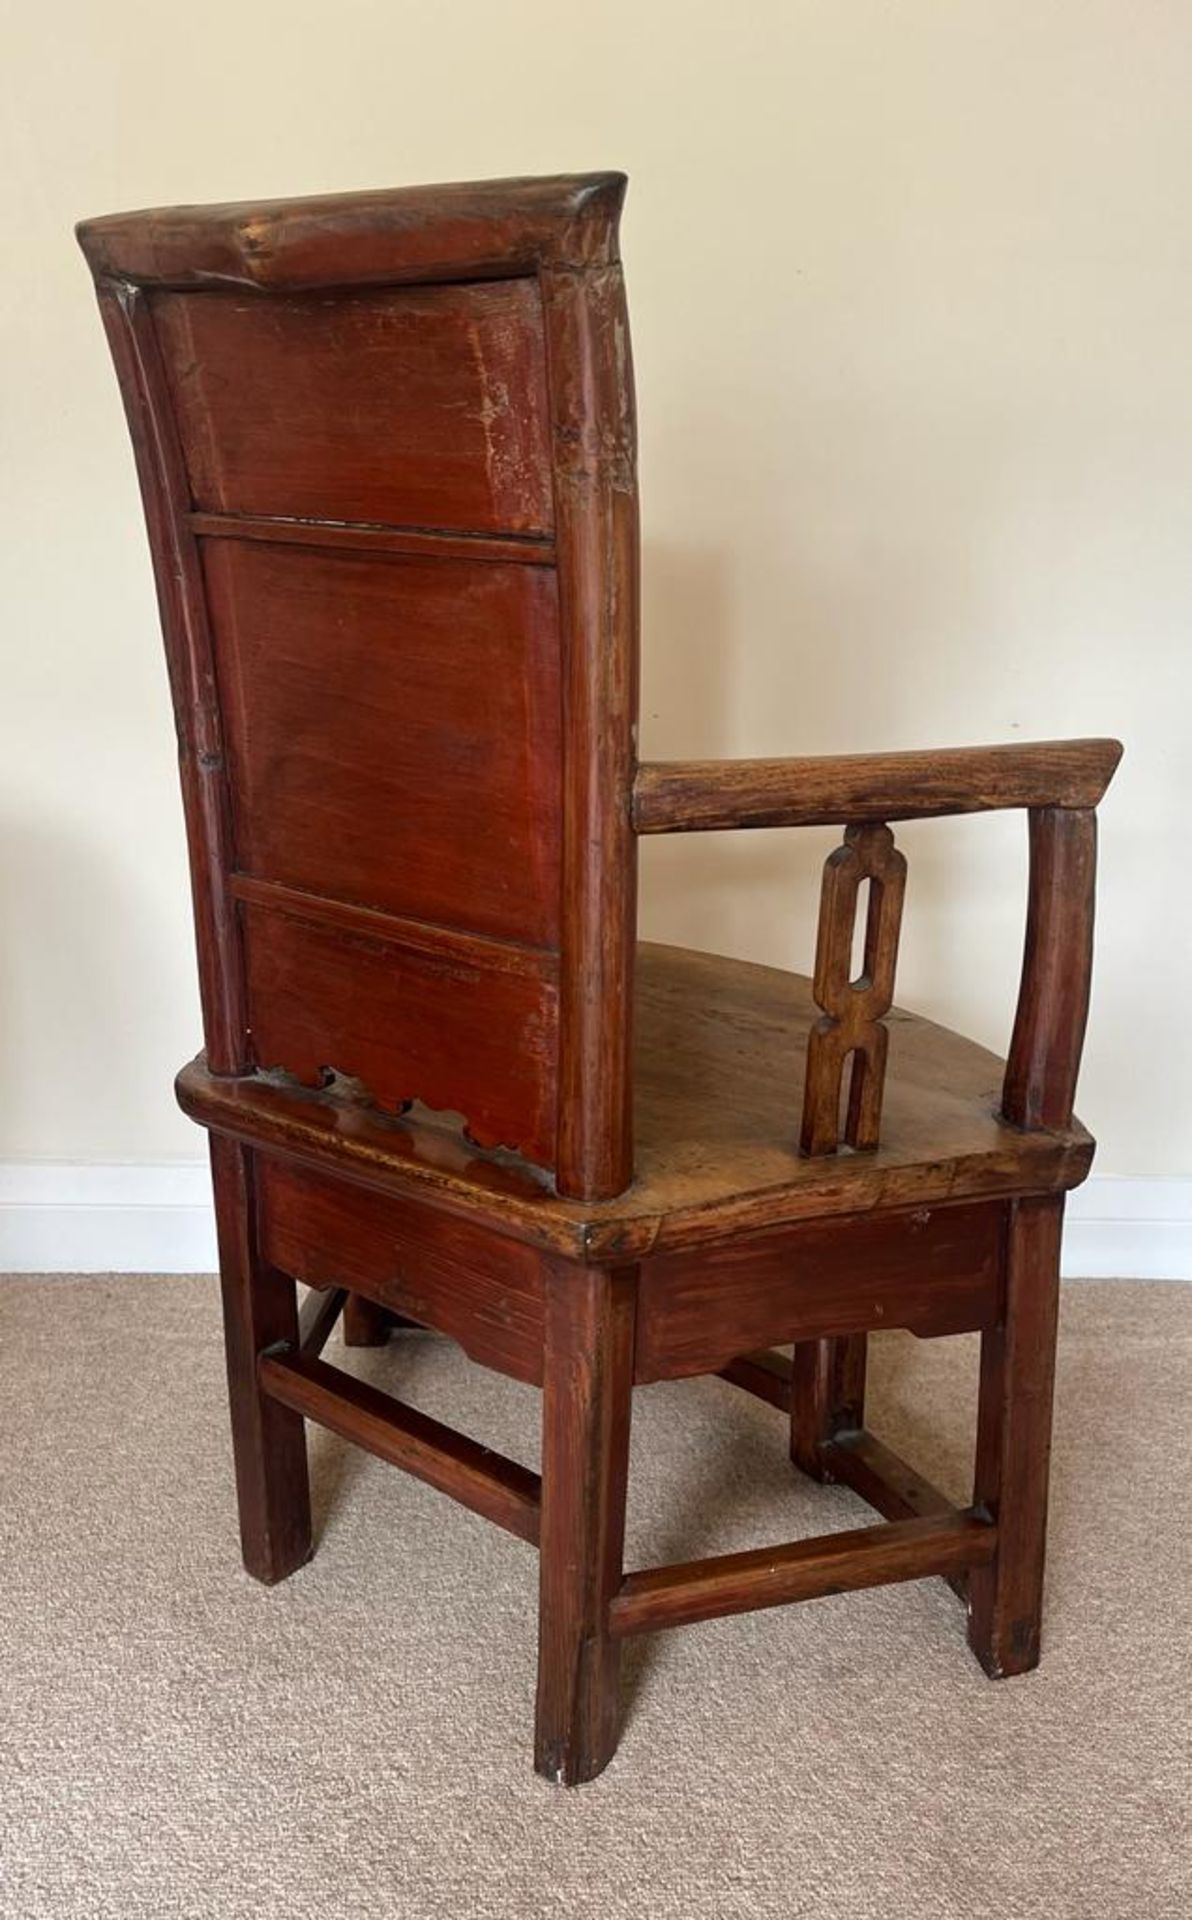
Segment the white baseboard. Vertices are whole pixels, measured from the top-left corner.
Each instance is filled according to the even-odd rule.
[[[1065,1220],[1063,1270],[1065,1277],[1192,1280],[1192,1179],[1154,1179],[1094,1176],[1069,1197]]]
[[[46,1163],[39,1162],[0,1164],[0,1272],[83,1273],[118,1272],[190,1273],[214,1271],[217,1261],[209,1168],[206,1161],[151,1165]]]
[[[185,1273],[214,1271],[216,1257],[209,1175],[205,1161],[159,1165],[36,1163],[0,1164],[0,1272],[84,1273],[91,1272]],[[1192,1179],[1147,1180],[1097,1176],[1070,1197],[1065,1234],[1064,1271],[1068,1277],[1103,1278],[1192,1279]]]

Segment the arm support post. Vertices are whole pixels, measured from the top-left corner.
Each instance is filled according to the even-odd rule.
[[[1088,1010],[1091,975],[1096,855],[1096,807],[1115,771],[1123,748],[1112,738],[832,758],[649,763],[639,766],[633,790],[633,827],[638,834],[837,824],[846,826],[852,848],[887,832],[884,822],[1017,808],[1030,813],[1030,883],[1024,961],[1012,1041],[1003,1084],[1002,1113],[1009,1123],[1027,1130],[1064,1128],[1070,1124]],[[834,1152],[839,1136],[839,1077],[820,1056],[832,1040],[855,1044],[862,1031],[879,1051],[869,1063],[874,1105],[867,1126],[859,1127],[860,1105],[853,1100],[848,1125],[850,1145],[875,1147],[885,1035],[874,1007],[861,1004],[871,985],[862,979],[835,999],[812,1039],[805,1092],[803,1152]],[[821,911],[820,946],[850,939],[852,906],[829,887]],[[897,929],[895,912],[889,944],[890,990]],[[817,962],[817,1002],[826,1009],[821,965]]]
[[[1096,855],[1096,817],[1091,808],[1069,809],[1050,807],[1030,811],[1030,876],[1023,972],[1012,1039],[1003,1088],[1003,1115],[1010,1123],[1027,1129],[1063,1127],[1070,1124],[1088,1011],[1092,965]]]

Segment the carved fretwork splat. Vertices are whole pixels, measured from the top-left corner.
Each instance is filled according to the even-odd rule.
[[[883,1020],[892,1003],[907,864],[886,824],[864,824],[847,827],[844,844],[829,857],[824,869],[813,990],[823,1016],[809,1036],[800,1150],[806,1155],[832,1154],[843,1141],[855,1150],[874,1149],[878,1143],[889,1034]],[[871,882],[864,943],[863,971],[856,980],[850,978],[858,894],[865,879]],[[841,1128],[842,1076],[852,1058],[846,1115]]]

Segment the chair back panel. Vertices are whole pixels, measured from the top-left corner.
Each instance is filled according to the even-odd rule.
[[[262,1068],[278,1066],[317,1086],[328,1067],[361,1081],[373,1101],[392,1110],[416,1098],[429,1108],[459,1115],[471,1138],[485,1145],[515,1142],[538,1165],[551,1166],[554,1157],[557,1089],[558,994],[552,962],[542,955],[475,941],[426,937],[417,944],[381,915],[362,925],[330,922],[314,905],[242,902],[241,919],[255,1058]]]
[[[631,932],[633,873],[628,815],[636,641],[636,499],[632,474],[632,397],[615,235],[622,183],[591,180],[473,189],[475,217],[461,241],[457,199],[444,214],[432,190],[331,203],[322,221],[304,203],[138,215],[91,223],[81,235],[99,285],[140,459],[183,752],[209,1053],[218,1072],[285,1071],[310,1084],[346,1075],[387,1109],[418,1102],[457,1115],[478,1145],[513,1148],[587,1198],[618,1190],[629,1178],[625,932]],[[593,1062],[601,1080],[589,1118],[563,1092],[593,1085]]]
[[[558,946],[561,790],[559,628],[554,568],[396,555],[364,555],[221,537],[200,542],[231,772],[237,866],[241,872],[415,919],[550,949]]]
[[[194,501],[221,512],[465,530],[549,532],[553,514],[542,304],[534,279],[487,283],[257,295],[240,292],[161,293],[151,299]]]

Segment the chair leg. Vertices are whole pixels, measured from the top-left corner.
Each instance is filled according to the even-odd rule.
[[[342,1320],[342,1336],[344,1344],[349,1347],[377,1347],[387,1344],[393,1317],[388,1310],[362,1295],[350,1291],[344,1304]]]
[[[255,1367],[261,1350],[280,1341],[297,1344],[297,1301],[294,1281],[263,1264],[257,1254],[252,1159],[247,1148],[213,1133],[210,1144],[218,1235],[230,1410],[243,1559],[248,1572],[266,1584],[276,1583],[306,1561],[312,1552],[311,1510],[303,1418],[261,1393]]]
[[[1026,1672],[1039,1661],[1063,1201],[1063,1195],[1019,1200],[1012,1211],[1006,1256],[1005,1303],[1001,1324],[982,1335],[974,1507],[987,1512],[999,1528],[997,1554],[987,1566],[972,1569],[969,1579],[969,1641],[984,1670],[994,1678]]]
[[[831,1477],[824,1465],[820,1449],[840,1433],[863,1428],[868,1335],[861,1333],[795,1343],[791,1389],[791,1458],[802,1471],[821,1483]]]
[[[556,1784],[575,1785],[597,1776],[613,1756],[619,1732],[619,1644],[608,1633],[609,1606],[621,1582],[634,1354],[636,1269],[588,1269],[554,1262],[547,1269],[540,1558],[540,1616],[535,1761],[537,1771]]]

